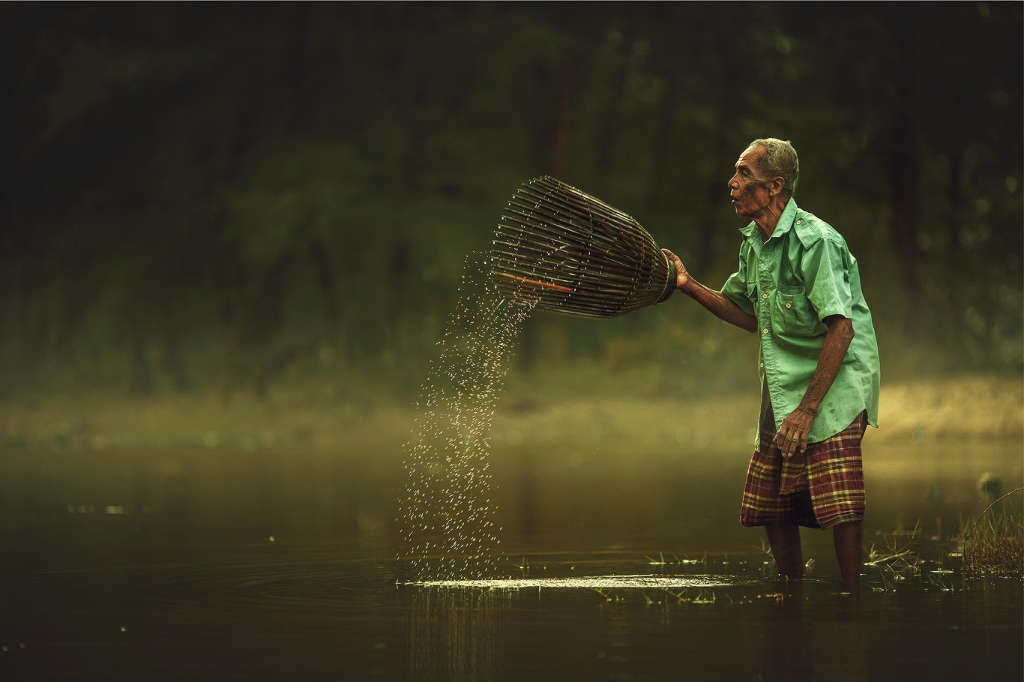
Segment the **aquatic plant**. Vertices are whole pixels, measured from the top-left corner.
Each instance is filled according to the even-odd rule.
[[[879,532],[881,544],[872,543],[865,551],[864,567],[877,569],[881,585],[871,588],[875,591],[894,591],[897,585],[904,582],[911,577],[920,575],[923,561],[912,545],[921,533],[919,520],[910,531],[899,529],[885,533]]]
[[[670,559],[666,559],[664,552],[660,552],[657,558],[647,555],[643,555],[646,560],[648,565],[652,566],[667,567],[676,567],[688,565],[695,565],[702,564],[706,566],[708,562],[708,556],[706,551],[703,559],[696,559],[680,558],[677,554],[672,554]]]
[[[964,562],[964,574],[969,577],[1010,576],[1024,580],[1024,519],[1019,508],[1009,508],[998,504],[1016,493],[1023,492],[1024,488],[1018,488],[993,501],[978,517],[969,519],[962,524],[959,535]]]

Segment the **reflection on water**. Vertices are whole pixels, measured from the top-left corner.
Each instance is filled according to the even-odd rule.
[[[971,585],[949,574],[950,591],[938,589],[923,576],[879,593],[877,576],[867,576],[860,604],[837,594],[832,578],[808,578],[799,597],[788,597],[758,571],[759,560],[730,558],[734,573],[654,574],[637,571],[646,563],[642,556],[610,558],[599,554],[530,557],[534,565],[544,565],[554,578],[525,577],[509,581],[519,589],[395,583],[404,569],[385,559],[353,559],[351,551],[335,546],[287,546],[277,543],[176,556],[175,550],[123,552],[109,559],[42,553],[41,566],[22,572],[0,565],[6,607],[0,619],[0,680],[122,680],[243,679],[253,682],[288,679],[331,680],[657,680],[661,679],[734,680],[908,680],[1021,679],[1021,584],[1013,580]]]
[[[495,679],[496,665],[501,656],[498,649],[502,640],[500,612],[503,607],[509,605],[508,593],[500,590],[467,590],[432,588],[421,588],[412,592],[411,605],[410,655],[409,680],[463,680],[470,682]]]
[[[1020,679],[1020,584],[1005,583],[992,594],[984,589],[953,594],[930,591],[922,583],[893,595],[868,591],[860,601],[837,594],[831,581],[807,579],[795,596],[784,596],[772,582],[747,576],[722,576],[723,585],[704,591],[698,599],[650,584],[640,587],[618,575],[598,575],[574,579],[578,587],[528,589],[546,581],[516,578],[519,589],[403,584],[400,593],[412,610],[410,680],[574,679],[827,680],[834,682],[858,682],[871,679],[932,680],[986,679],[993,675],[1006,679]]]
[[[700,588],[719,587],[737,583],[736,579],[723,576],[631,575],[600,575],[557,578],[523,578],[444,580],[429,580],[401,583],[407,585],[413,585],[430,588],[471,588],[487,590],[518,590],[531,588],[542,589],[635,589]]]
[[[923,526],[917,538],[931,558],[918,575],[887,583],[877,566],[866,566],[860,605],[838,595],[830,535],[822,532],[804,534],[806,555],[818,559],[799,599],[785,598],[771,578],[757,531],[738,527],[736,511],[744,464],[742,457],[609,460],[577,470],[573,461],[540,453],[523,469],[515,458],[502,460],[496,471],[509,550],[495,575],[517,576],[507,582],[407,584],[414,571],[392,559],[400,538],[391,520],[402,477],[400,462],[357,451],[333,457],[311,453],[6,453],[0,468],[0,680],[389,680],[742,680],[917,680],[1022,679],[1022,597],[1020,581],[964,582],[954,539],[958,519],[981,510],[977,482],[983,471],[1000,472],[1007,490],[1019,486],[1020,454],[1007,444],[963,453],[952,447],[877,451],[864,542],[892,554],[878,533]],[[896,469],[893,458],[922,461],[941,457],[951,462],[945,467]]]

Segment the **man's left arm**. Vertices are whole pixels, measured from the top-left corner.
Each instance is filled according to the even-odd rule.
[[[774,443],[781,451],[783,457],[789,458],[799,450],[802,455],[806,450],[809,433],[821,402],[837,376],[854,334],[853,324],[851,319],[838,315],[832,315],[824,319],[828,329],[811,382],[798,408],[784,419],[774,438]]]

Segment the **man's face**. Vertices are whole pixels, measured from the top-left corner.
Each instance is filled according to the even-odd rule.
[[[735,211],[739,216],[751,218],[759,214],[768,206],[771,196],[767,179],[760,177],[759,161],[764,150],[748,148],[741,155],[735,165],[735,173],[728,183],[730,197]]]

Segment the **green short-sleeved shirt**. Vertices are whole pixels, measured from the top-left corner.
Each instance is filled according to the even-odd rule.
[[[809,442],[820,442],[849,426],[861,411],[867,410],[868,423],[877,428],[880,371],[877,346],[871,315],[861,290],[858,265],[841,235],[828,224],[798,207],[793,198],[788,202],[771,237],[765,242],[754,221],[739,230],[744,237],[740,247],[738,269],[726,281],[721,292],[747,313],[757,317],[759,346],[759,374],[770,395],[776,427],[798,407],[812,379],[827,331],[823,319],[837,314],[852,320],[855,334],[836,378],[821,403],[809,435]]]

